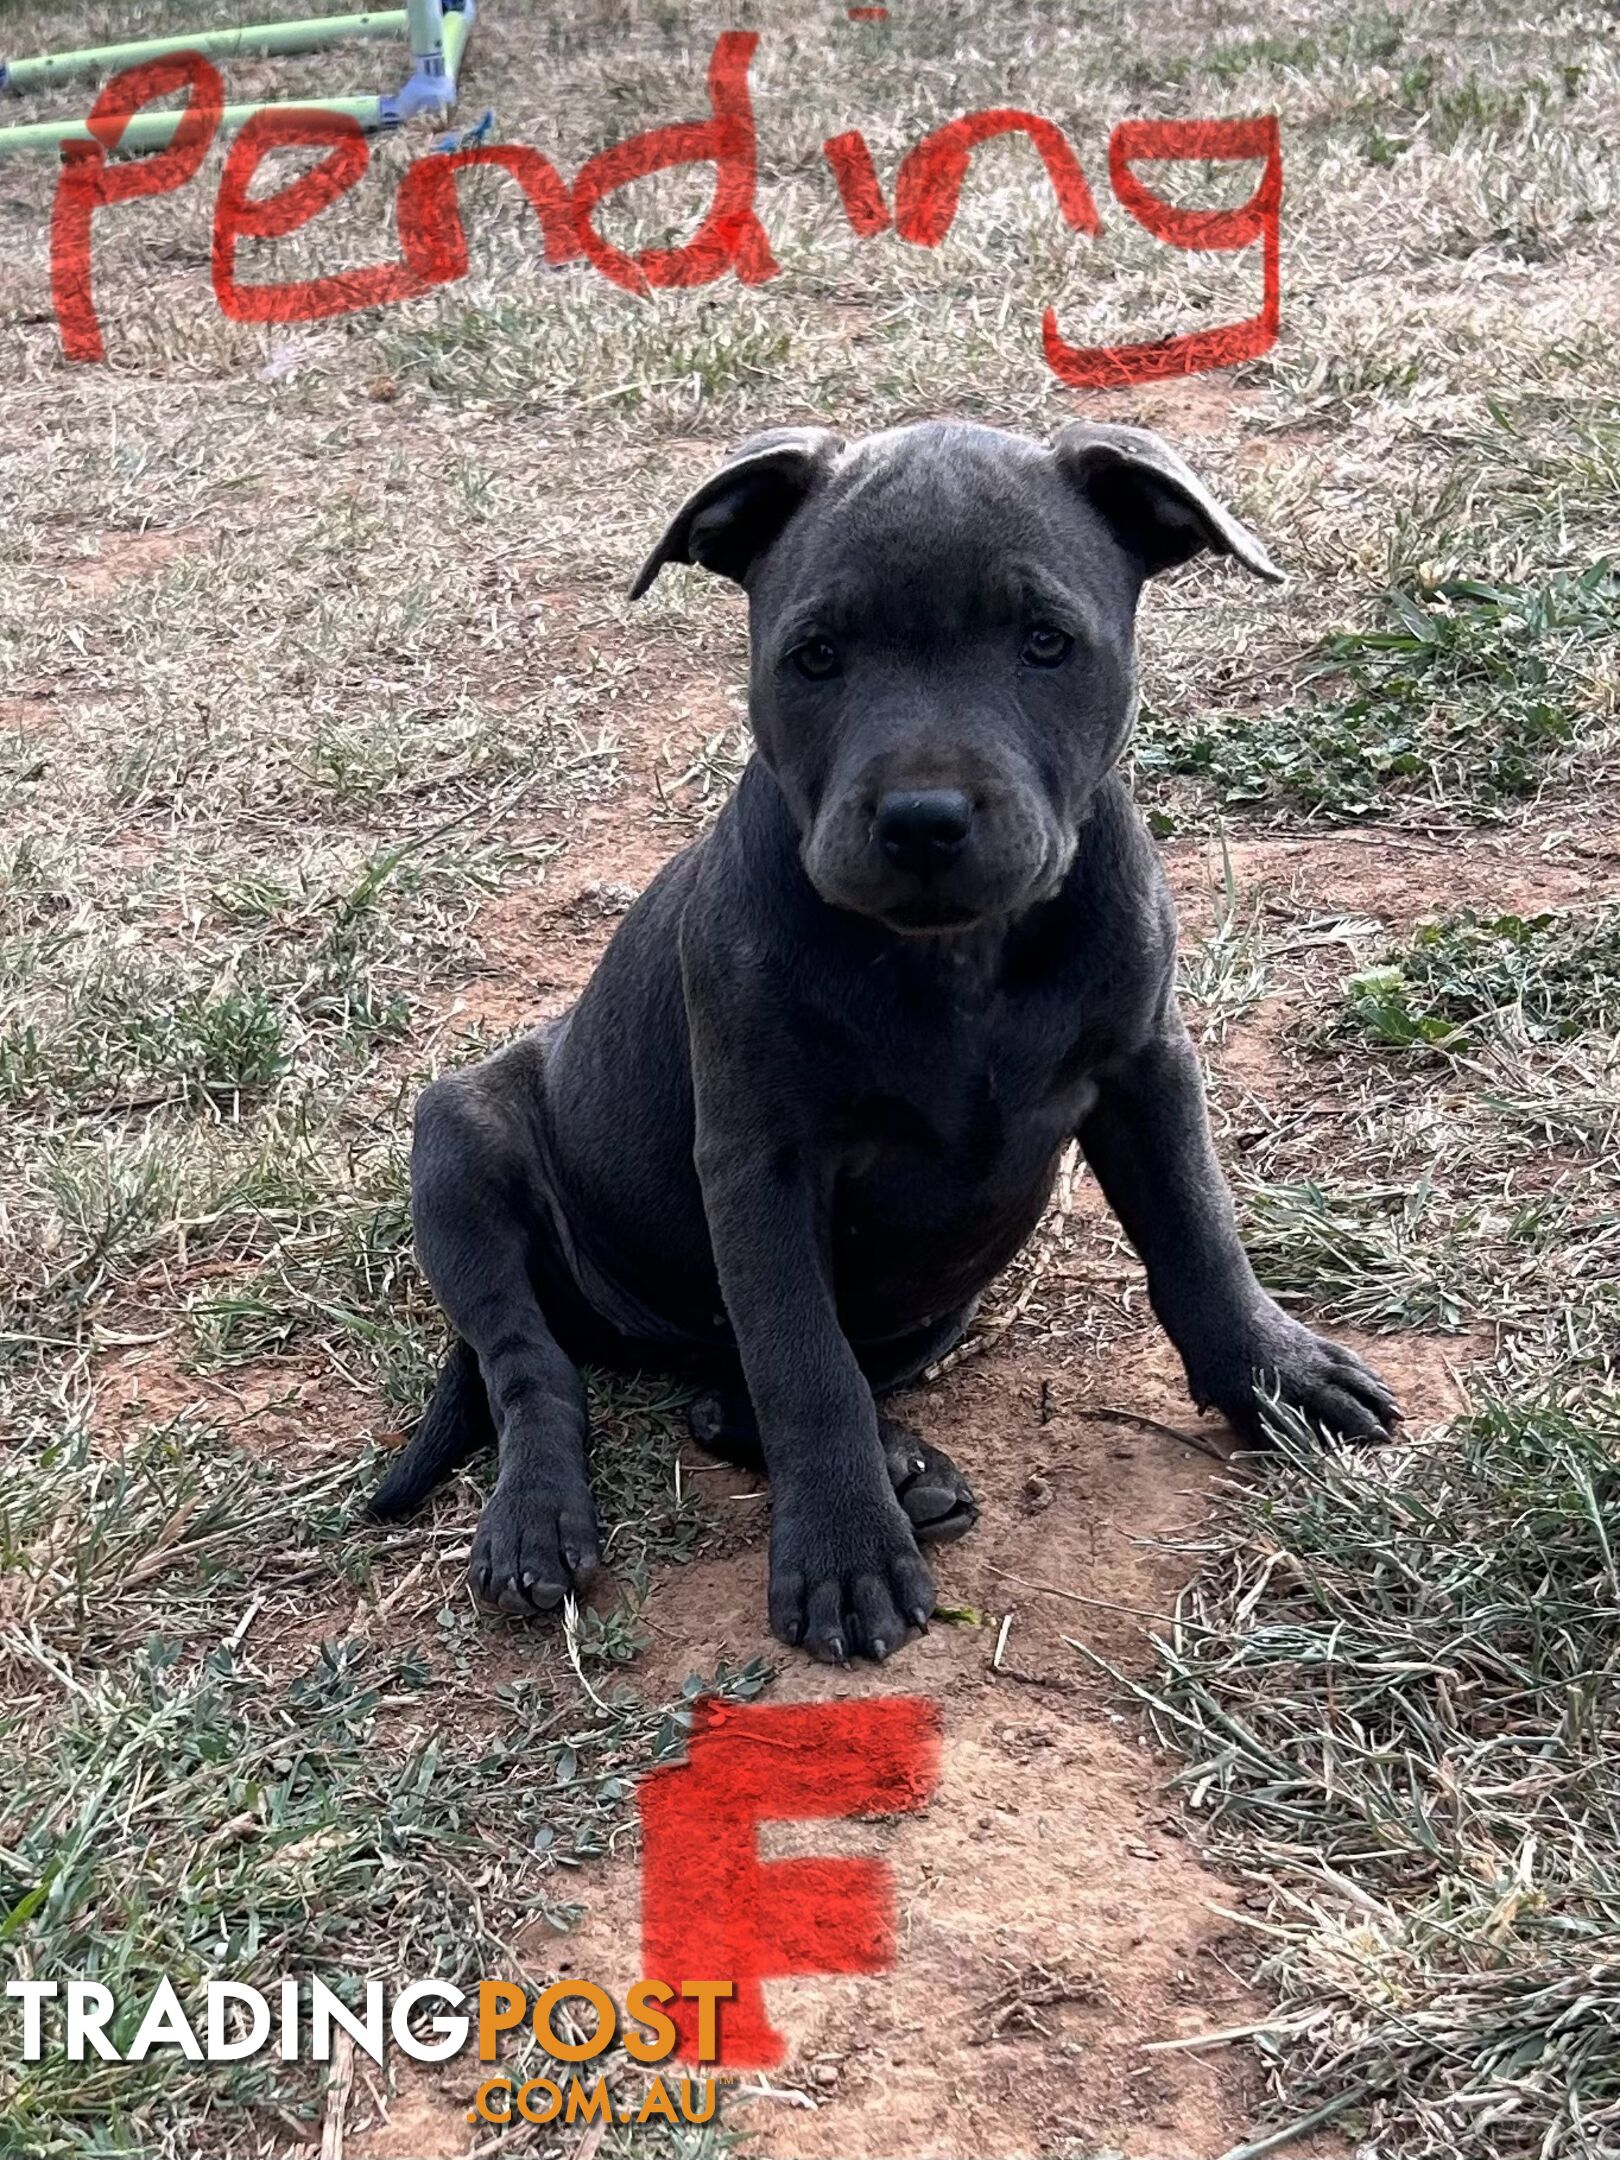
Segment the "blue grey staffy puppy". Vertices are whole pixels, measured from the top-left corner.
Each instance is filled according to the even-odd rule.
[[[693,1428],[716,1453],[765,1467],[772,1495],[768,1606],[774,1632],[823,1659],[884,1658],[927,1622],[936,1592],[921,1547],[969,1527],[976,1503],[956,1467],[877,1408],[960,1339],[982,1293],[1036,1229],[1066,1144],[1076,1139],[1145,1265],[1153,1307],[1183,1360],[1192,1397],[1259,1444],[1262,1388],[1350,1439],[1383,1437],[1399,1411],[1367,1365],[1283,1312],[1254,1277],[1211,1141],[1199,1069],[1174,999],[1174,915],[1154,846],[1117,770],[1135,713],[1134,618],[1145,580],[1208,549],[1275,580],[1268,552],[1160,439],[1126,427],[1072,424],[1049,445],[982,426],[925,423],[854,441],[811,427],[756,436],[682,505],[633,585],[639,597],[666,563],[697,563],[745,588],[750,613],[752,758],[712,830],[673,859],[626,916],[581,997],[563,1018],[423,1092],[411,1172],[417,1251],[456,1337],[424,1420],[372,1502],[378,1516],[400,1515],[472,1449],[494,1438],[499,1471],[477,1531],[470,1576],[479,1597],[512,1614],[547,1610],[586,1585],[599,1558],[580,1364],[672,1370],[707,1385]]]

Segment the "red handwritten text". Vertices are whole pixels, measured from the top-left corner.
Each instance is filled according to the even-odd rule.
[[[434,152],[409,166],[396,194],[397,260],[285,283],[244,282],[236,267],[241,242],[284,238],[306,227],[358,185],[369,166],[369,143],[355,120],[319,110],[268,110],[249,119],[231,146],[216,199],[211,250],[213,289],[223,314],[243,322],[304,322],[402,302],[468,275],[469,245],[457,193],[460,172],[495,167],[516,182],[535,214],[547,262],[588,261],[602,276],[631,293],[709,285],[730,271],[744,284],[764,284],[780,272],[757,208],[757,138],[748,78],[758,34],[728,31],[717,38],[708,67],[708,116],[654,128],[590,156],[570,184],[540,152],[515,144]],[[1080,386],[1122,384],[1232,365],[1264,352],[1279,336],[1282,175],[1278,122],[1274,116],[1241,120],[1126,121],[1113,128],[1107,164],[1115,201],[1151,235],[1181,249],[1217,252],[1262,246],[1262,305],[1249,318],[1143,343],[1083,348],[1066,342],[1049,307],[1041,325],[1046,362],[1063,383]],[[106,84],[86,123],[93,141],[66,144],[51,225],[52,291],[65,354],[76,361],[106,357],[91,284],[92,233],[96,214],[119,203],[176,191],[194,179],[219,128],[225,98],[219,74],[201,55],[180,53],[132,67]],[[1064,222],[1087,237],[1102,230],[1093,194],[1071,146],[1058,126],[1024,109],[995,108],[964,115],[932,130],[900,160],[890,204],[865,137],[853,129],[828,139],[822,148],[852,233],[865,240],[887,232],[916,247],[938,247],[952,228],[975,150],[994,137],[1023,136],[1040,159]],[[602,203],[633,181],[692,163],[714,167],[714,193],[699,227],[683,245],[624,251],[604,238],[595,219]],[[1149,190],[1135,168],[1146,162],[1262,161],[1261,177],[1249,201],[1232,210],[1183,210]],[[188,98],[171,145],[141,162],[110,163],[131,114],[181,90]],[[265,197],[252,192],[265,157],[287,147],[321,152],[315,164]]]

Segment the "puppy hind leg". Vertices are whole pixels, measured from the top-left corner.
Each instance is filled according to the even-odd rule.
[[[367,1506],[374,1520],[394,1520],[412,1511],[449,1473],[495,1439],[486,1388],[471,1346],[458,1339],[453,1345],[441,1369],[425,1411],[409,1441],[394,1461]]]
[[[879,1431],[891,1483],[920,1544],[952,1542],[976,1524],[979,1510],[975,1494],[950,1457],[880,1411]],[[906,1337],[865,1350],[861,1358],[877,1401],[914,1384],[936,1362],[963,1341],[977,1310],[977,1297]]]
[[[976,1496],[949,1456],[888,1416],[879,1414],[879,1434],[891,1483],[919,1543],[949,1543],[962,1536],[976,1524],[979,1511]]]
[[[587,1408],[583,1380],[550,1335],[537,1302],[513,1304],[474,1317],[472,1334],[499,1430],[497,1479],[478,1524],[468,1577],[480,1600],[510,1614],[548,1612],[587,1587],[599,1563],[598,1529],[587,1469]]]
[[[745,1386],[739,1377],[697,1394],[687,1408],[687,1422],[692,1439],[706,1452],[736,1467],[762,1474],[766,1467],[757,1421]]]
[[[920,1543],[947,1543],[965,1534],[977,1521],[978,1505],[974,1494],[950,1458],[893,1419],[879,1413],[878,1428],[890,1481]],[[705,1451],[740,1468],[763,1473],[765,1463],[757,1423],[745,1386],[737,1379],[698,1395],[689,1407],[688,1420],[692,1436]]]
[[[587,1407],[583,1378],[552,1335],[532,1284],[530,1263],[543,1207],[522,1128],[469,1076],[430,1087],[419,1106],[412,1168],[414,1216],[419,1257],[450,1323],[477,1359],[497,1437],[497,1479],[477,1528],[468,1580],[480,1600],[512,1615],[547,1611],[586,1587],[599,1561],[598,1529],[587,1469]]]

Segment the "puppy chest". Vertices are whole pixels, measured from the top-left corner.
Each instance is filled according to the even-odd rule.
[[[1089,1080],[1051,1078],[1045,1085],[1031,1085],[1027,1076],[985,1065],[966,1075],[917,1073],[916,1084],[902,1092],[870,1091],[839,1106],[829,1129],[837,1217],[848,1234],[902,1227],[909,1235],[964,1227],[985,1214],[997,1216],[1049,1182],[1051,1164],[1087,1112],[1096,1093]]]

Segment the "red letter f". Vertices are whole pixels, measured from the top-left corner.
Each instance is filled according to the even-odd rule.
[[[672,1982],[732,1981],[737,1992],[721,2014],[718,2061],[726,2067],[771,2067],[783,2060],[786,2044],[767,2020],[761,1981],[795,1974],[879,1972],[893,1960],[893,1919],[887,1867],[877,1859],[821,1857],[760,1862],[755,1835],[759,1822],[915,1811],[924,1805],[938,1775],[939,1735],[936,1705],[916,1698],[892,1697],[830,1704],[743,1707],[699,1700],[686,1763],[653,1772],[637,1793],[643,1827],[643,1975]],[[686,2059],[698,2056],[693,2003],[670,2004]]]

